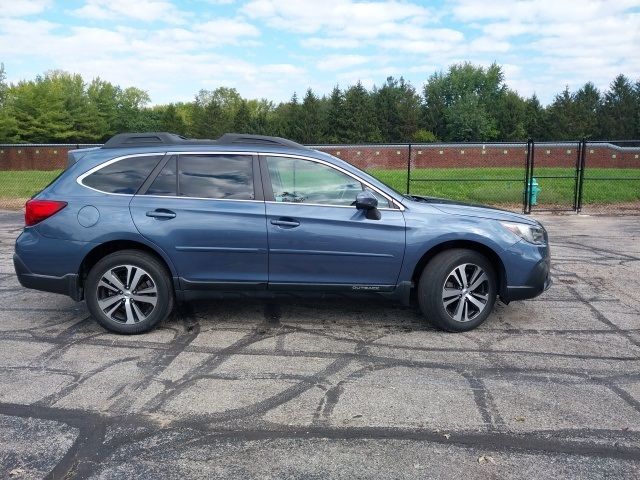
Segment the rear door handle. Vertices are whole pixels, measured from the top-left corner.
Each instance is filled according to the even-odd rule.
[[[173,211],[165,209],[157,209],[155,210],[146,212],[146,216],[161,219],[171,219],[176,217],[176,215]]]
[[[292,228],[296,227],[300,225],[300,222],[290,218],[279,218],[278,220],[274,219],[269,222],[273,225],[284,227]]]

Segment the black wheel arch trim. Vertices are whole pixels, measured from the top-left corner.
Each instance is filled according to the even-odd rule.
[[[503,262],[501,258],[494,249],[480,242],[472,240],[449,240],[437,244],[428,249],[421,257],[414,268],[411,279],[414,285],[416,285],[425,266],[438,254],[444,251],[454,249],[467,249],[475,251],[482,254],[487,258],[494,268],[497,276],[498,289],[498,295],[501,297],[505,296],[507,292],[506,277],[506,270]]]

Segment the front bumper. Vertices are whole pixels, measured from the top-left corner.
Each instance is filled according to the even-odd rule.
[[[59,277],[32,273],[20,258],[18,254],[14,254],[13,259],[14,266],[19,283],[24,287],[49,292],[63,294],[70,296],[73,300],[80,301],[83,297],[83,292],[77,274],[66,274]]]
[[[503,299],[507,301],[528,299],[536,297],[548,289],[552,284],[550,273],[550,257],[547,256],[538,262],[531,272],[529,278],[523,286],[507,286]]]

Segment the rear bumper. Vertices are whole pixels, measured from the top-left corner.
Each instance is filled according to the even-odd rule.
[[[506,301],[521,300],[533,298],[539,295],[545,291],[551,286],[552,282],[550,275],[550,257],[548,256],[539,261],[532,270],[528,279],[523,286],[507,286],[504,293],[501,297]]]
[[[14,266],[19,283],[24,287],[49,292],[67,295],[78,302],[83,298],[81,286],[77,274],[66,274],[60,277],[32,273],[21,259],[18,254],[14,254],[13,258]]]

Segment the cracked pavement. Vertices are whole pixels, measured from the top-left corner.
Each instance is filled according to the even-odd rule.
[[[159,329],[136,337],[109,334],[90,319],[86,307],[66,297],[23,289],[17,282],[12,267],[13,242],[23,224],[19,213],[0,212],[0,476],[10,478],[414,478],[640,478],[640,297],[637,288],[640,271],[640,217],[538,216],[550,231],[554,286],[536,300],[497,305],[494,315],[477,330],[463,334],[442,333],[423,325],[417,310],[374,298],[285,299],[273,301],[233,299],[184,305]]]

